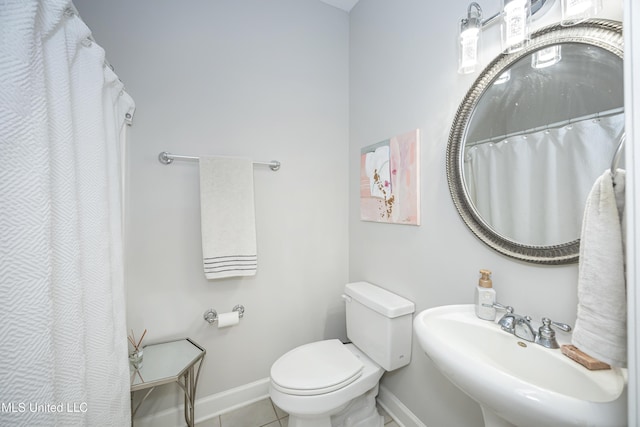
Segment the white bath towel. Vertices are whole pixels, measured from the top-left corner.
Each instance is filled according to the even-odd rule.
[[[251,276],[256,274],[257,264],[257,253],[253,180],[253,165],[251,160],[240,158],[210,157],[199,157],[200,170],[201,222],[204,271],[207,279],[215,279],[239,276]]]
[[[625,367],[627,363],[627,310],[624,253],[624,233],[625,227],[624,208],[625,174],[624,170],[618,170],[614,186],[610,171],[606,172],[597,180],[588,197],[583,221],[580,245],[577,318],[571,342],[582,351],[613,366]]]

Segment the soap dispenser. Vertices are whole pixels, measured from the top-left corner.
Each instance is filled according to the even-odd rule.
[[[480,270],[480,279],[475,291],[475,311],[478,318],[486,320],[495,320],[496,316],[496,309],[492,306],[496,301],[496,293],[492,286],[491,271],[487,270]]]

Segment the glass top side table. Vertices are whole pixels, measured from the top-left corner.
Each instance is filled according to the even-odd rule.
[[[189,427],[194,427],[194,410],[196,389],[202,363],[206,350],[190,339],[186,338],[178,340],[144,346],[144,358],[141,366],[137,370],[130,365],[131,381],[132,419],[139,408],[153,390],[158,386],[170,383],[176,382],[184,392],[185,403],[184,408],[185,421]],[[133,409],[133,395],[135,391],[148,390],[139,403]]]

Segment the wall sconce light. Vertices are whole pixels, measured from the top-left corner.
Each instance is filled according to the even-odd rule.
[[[460,20],[459,51],[458,72],[461,74],[467,74],[474,71],[478,60],[477,55],[478,55],[480,36],[480,31],[482,27],[482,10],[478,3],[473,2],[468,6],[467,18]]]
[[[486,27],[499,21],[501,22],[501,31],[502,51],[506,53],[512,53],[524,48],[530,37],[530,25],[531,17],[539,12],[544,12],[548,9],[543,6],[552,4],[554,0],[502,0],[502,10],[484,21],[482,17],[482,9],[478,3],[473,2],[469,5],[466,18],[460,21],[458,68],[459,74],[466,74],[475,71],[477,63],[482,30]],[[601,8],[602,0],[562,0],[563,20],[565,15],[565,4],[573,18],[567,18],[566,25],[578,23],[576,16],[583,20],[592,17]],[[590,3],[585,7],[583,3]]]
[[[602,9],[602,0],[562,0],[562,12],[561,25],[566,26],[574,25],[593,17]]]
[[[529,28],[531,13],[531,4],[529,0],[502,0],[503,20],[502,18],[501,29],[502,51],[506,53],[512,53],[520,50],[524,48],[526,41],[530,40]]]

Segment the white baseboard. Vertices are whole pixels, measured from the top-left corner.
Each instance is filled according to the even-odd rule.
[[[426,425],[419,420],[398,398],[382,385],[380,385],[377,400],[378,404],[393,418],[400,427],[426,427]]]
[[[198,423],[263,399],[269,397],[269,377],[235,388],[201,398],[196,400],[195,409],[195,421]],[[426,427],[398,398],[382,385],[380,385],[377,399],[378,403],[396,422],[401,427]],[[184,425],[183,405],[140,418],[135,418],[135,427],[175,427]]]
[[[263,399],[269,396],[269,378],[265,378],[245,385],[201,398],[196,400],[195,407],[195,422],[198,423],[227,412]],[[175,427],[184,425],[184,407],[182,406],[172,408],[141,418],[135,418],[135,427]]]

